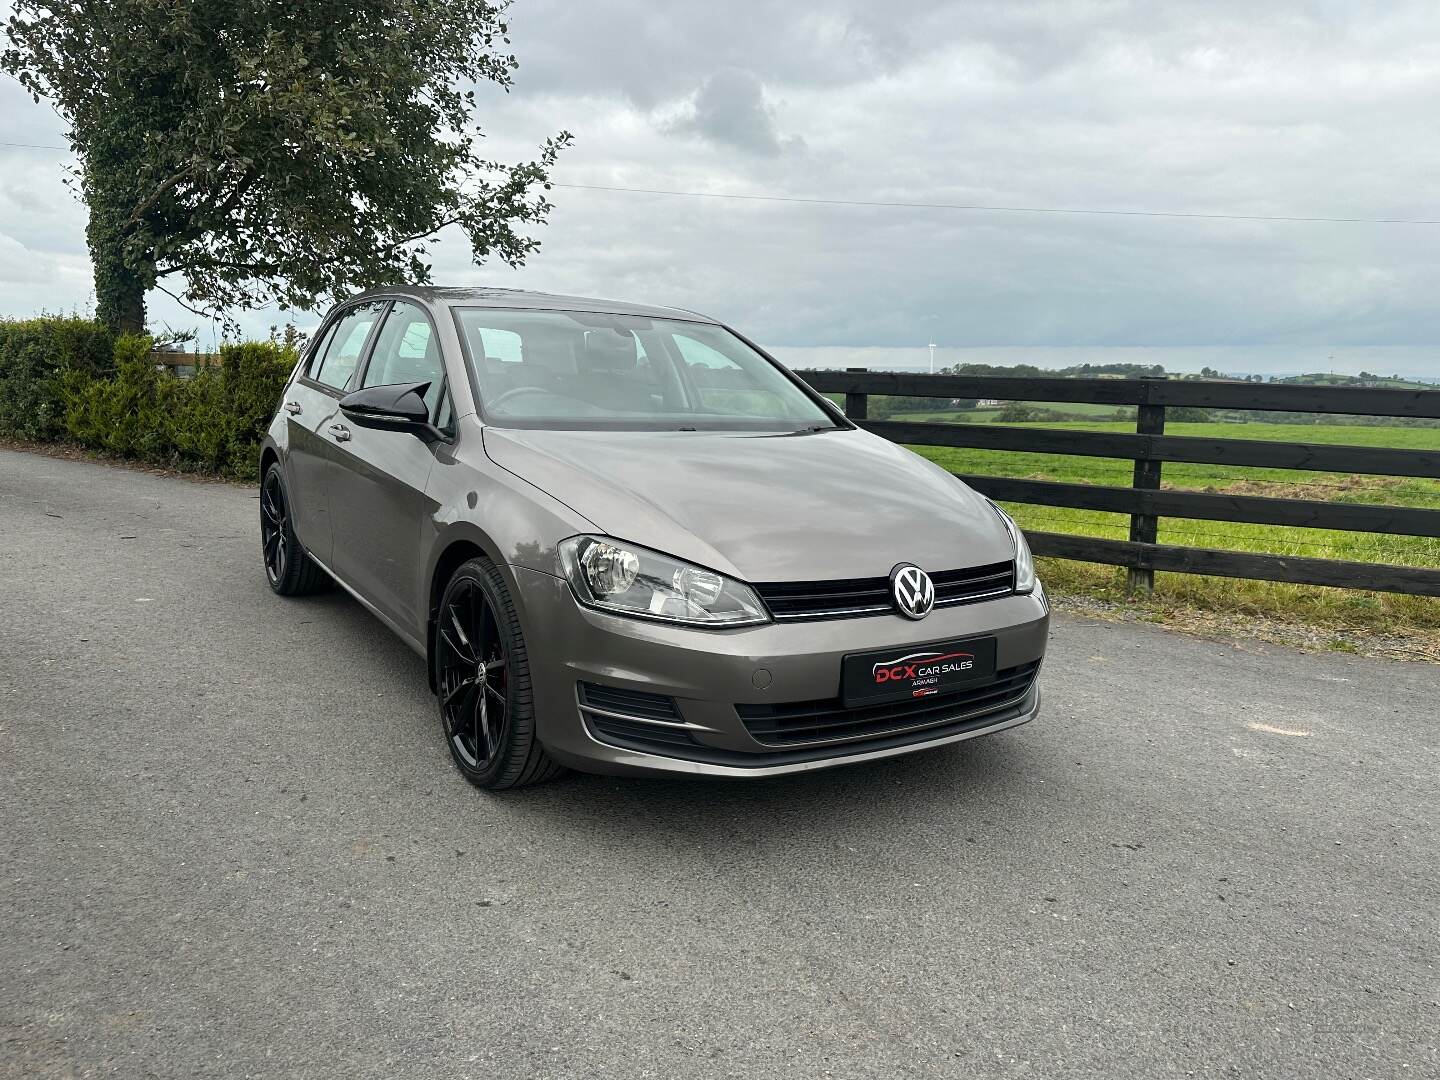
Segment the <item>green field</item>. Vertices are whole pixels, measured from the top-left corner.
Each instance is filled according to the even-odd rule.
[[[1160,519],[1160,543],[1322,558],[1440,567],[1440,539],[1169,518]],[[1440,480],[1387,477],[1166,462],[1162,486],[1175,489],[1440,509]],[[1172,595],[1210,607],[1231,605],[1276,614],[1293,614],[1298,606],[1319,610],[1334,622],[1389,624],[1397,618],[1413,625],[1440,627],[1440,602],[1427,598],[1374,596],[1243,581],[1224,582],[1181,575],[1162,575],[1163,585]],[[915,450],[953,472],[1117,486],[1130,485],[1133,467],[1130,461],[1033,453],[913,446]],[[1166,426],[1169,434],[1440,450],[1440,429],[1270,424],[1177,423]],[[1127,515],[1018,504],[1005,505],[1028,530],[1074,533],[1120,539],[1128,538]],[[1066,587],[1086,591],[1114,586],[1116,570],[1051,561],[1048,577]],[[1012,425],[1017,427],[1133,433],[1133,424],[1121,422],[1078,422]],[[904,414],[903,419],[919,419],[923,414]]]

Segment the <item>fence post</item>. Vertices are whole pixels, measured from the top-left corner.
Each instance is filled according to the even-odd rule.
[[[1144,384],[1143,401],[1137,408],[1137,433],[1141,435],[1164,435],[1166,410],[1164,405],[1150,404],[1152,383],[1165,379],[1164,375],[1145,377],[1140,381]],[[1146,457],[1135,459],[1132,486],[1138,490],[1159,490],[1161,486],[1162,461]],[[1155,544],[1158,539],[1158,517],[1150,514],[1131,514],[1129,538],[1132,542]],[[1127,570],[1127,591],[1150,593],[1154,587],[1154,569],[1129,566]]]
[[[846,392],[844,410],[847,417],[853,420],[865,420],[868,416],[868,394]],[[862,367],[846,368],[847,373],[864,373],[869,369]]]

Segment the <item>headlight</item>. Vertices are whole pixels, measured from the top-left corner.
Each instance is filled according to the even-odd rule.
[[[1032,593],[1037,585],[1037,579],[1033,556],[1023,533],[1011,517],[994,502],[990,503],[1007,528],[1015,547],[1015,581],[1014,588],[1017,593]]]
[[[562,542],[559,548],[564,572],[579,602],[589,607],[631,616],[706,628],[726,628],[769,622],[769,616],[760,600],[748,586],[719,574],[643,548],[604,537],[576,536]]]

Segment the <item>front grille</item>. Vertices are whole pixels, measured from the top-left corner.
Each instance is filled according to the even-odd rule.
[[[1014,564],[1010,561],[985,566],[938,572],[930,575],[936,591],[936,606],[945,606],[976,601],[1012,592],[1014,588]]]
[[[764,583],[753,586],[777,621],[862,617],[894,612],[889,577],[803,582]],[[1008,594],[1014,590],[1013,562],[1004,562],[975,567],[937,572],[930,575],[936,591],[936,607],[976,602]]]
[[[597,737],[613,745],[636,750],[674,753],[677,747],[692,747],[697,745],[685,727],[673,698],[648,692],[627,690],[582,682],[579,686],[579,705],[586,722]]]
[[[999,671],[992,680],[944,695],[928,698],[846,708],[838,698],[770,705],[736,705],[737,714],[754,740],[769,746],[794,746],[845,739],[869,738],[953,721],[962,717],[978,716],[1007,708],[1029,695],[1039,669],[1039,660]]]

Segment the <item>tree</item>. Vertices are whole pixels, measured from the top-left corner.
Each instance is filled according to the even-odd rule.
[[[934,414],[972,408],[976,405],[974,399],[956,400],[943,398],[904,396],[882,396],[877,395],[869,397],[868,414],[870,419],[887,419],[901,413],[925,413]]]
[[[79,162],[73,173],[89,209],[87,240],[94,266],[98,318],[118,330],[142,329],[148,289],[166,291],[198,314],[209,316],[272,302],[302,308],[357,287],[429,279],[428,246],[441,229],[456,225],[468,236],[476,263],[492,256],[518,266],[539,244],[521,230],[547,218],[548,170],[571,137],[564,131],[543,143],[536,161],[509,166],[482,157],[473,117],[476,84],[509,88],[516,66],[503,17],[509,0],[309,0],[305,3],[244,0],[16,0],[1,63],[37,100],[48,97],[70,125],[69,139]],[[177,276],[185,282],[178,290],[161,283]]]
[[[1015,402],[1011,402],[1005,406],[994,419],[1001,423],[1017,423],[1030,422],[1039,418],[1039,411],[1031,406]]]
[[[1208,423],[1213,422],[1213,415],[1210,411],[1203,408],[1186,406],[1172,406],[1167,410],[1166,419],[1173,422]]]

